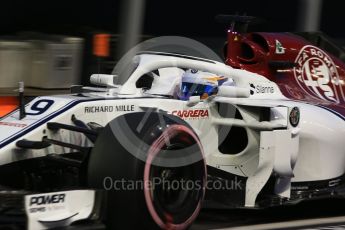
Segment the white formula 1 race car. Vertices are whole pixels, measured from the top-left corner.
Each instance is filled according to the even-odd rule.
[[[345,147],[344,136],[345,124],[340,116],[316,105],[291,100],[282,94],[277,84],[260,75],[245,70],[237,69],[215,61],[175,54],[146,52],[138,54],[121,74],[106,75],[96,74],[91,76],[91,82],[101,87],[72,87],[72,94],[36,98],[24,107],[9,114],[0,120],[0,156],[1,214],[9,219],[8,224],[21,224],[30,230],[55,228],[68,229],[72,226],[76,229],[103,229],[186,229],[194,222],[205,200],[222,206],[234,208],[242,207],[253,208],[296,203],[303,200],[344,195]],[[19,218],[25,211],[26,217],[21,222]]]

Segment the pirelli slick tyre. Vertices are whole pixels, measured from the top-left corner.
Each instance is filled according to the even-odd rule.
[[[201,145],[198,138],[189,125],[179,118],[162,113],[130,113],[115,119],[107,125],[99,136],[90,155],[88,169],[88,182],[90,186],[99,189],[107,190],[106,225],[111,229],[187,229],[195,219],[200,211],[205,191],[206,175],[206,168]]]

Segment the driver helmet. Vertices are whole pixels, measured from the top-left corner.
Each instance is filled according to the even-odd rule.
[[[212,95],[217,94],[218,90],[218,86],[222,85],[227,79],[227,78],[210,73],[191,69],[186,71],[182,76],[178,97],[182,100],[188,100],[192,96],[200,96],[201,99],[205,99]]]

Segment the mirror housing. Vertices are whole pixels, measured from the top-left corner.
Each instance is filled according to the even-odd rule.
[[[116,76],[117,75],[100,74],[92,74],[90,78],[90,83],[94,84],[94,85],[110,87],[117,87],[114,83],[114,79]]]
[[[233,86],[221,85],[223,86],[219,86],[217,96],[232,98],[246,98],[250,97],[250,89],[248,88],[244,88]]]

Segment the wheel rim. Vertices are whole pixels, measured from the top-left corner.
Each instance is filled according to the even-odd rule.
[[[193,208],[193,206],[196,206],[202,191],[196,187],[195,181],[200,181],[204,178],[199,178],[197,174],[202,162],[199,162],[192,165],[182,167],[170,168],[154,166],[151,166],[150,175],[149,181],[153,182],[154,187],[152,191],[151,190],[151,195],[156,207],[156,209],[160,209],[160,211],[169,214],[179,214],[189,212],[188,208]],[[182,222],[184,218],[182,214],[179,219],[175,219],[176,222]],[[196,201],[193,205],[190,201]]]
[[[167,152],[166,150],[176,150],[183,151],[183,148],[186,143],[174,143],[166,144],[162,137],[164,134],[164,138],[168,136],[171,140],[178,135],[182,133],[188,134],[199,145],[201,154],[202,154],[202,149],[199,141],[193,132],[185,126],[179,125],[172,125],[165,130],[161,137],[156,140],[152,145],[149,151],[148,158],[145,167],[144,178],[145,182],[149,182],[154,185],[154,188],[145,188],[145,200],[150,213],[155,222],[162,228],[179,229],[183,229],[190,225],[194,220],[199,212],[201,207],[201,202],[205,192],[204,188],[206,176],[206,168],[204,160],[199,161],[187,166],[179,167],[162,167],[153,165],[152,163],[156,157]],[[198,188],[195,184],[193,189],[187,189],[181,185],[182,181],[201,181]],[[181,183],[177,187],[172,184],[177,182]],[[152,183],[157,178],[160,180],[158,186],[157,181]]]

